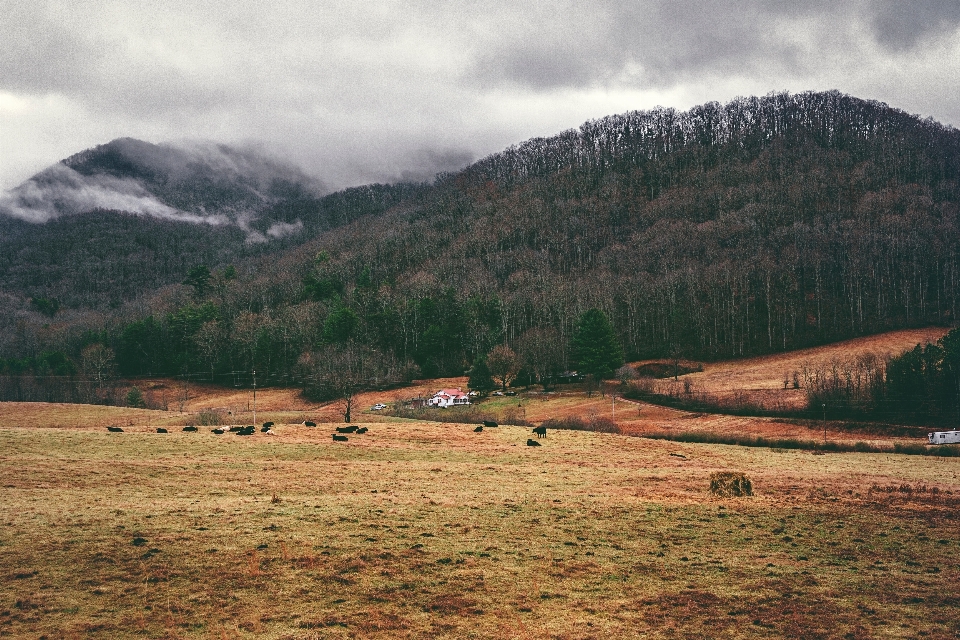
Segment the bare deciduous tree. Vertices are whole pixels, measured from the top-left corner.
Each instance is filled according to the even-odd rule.
[[[115,356],[113,350],[99,343],[86,346],[81,352],[81,365],[83,372],[95,382],[97,387],[97,397],[102,398],[105,384],[113,377],[115,366]]]
[[[493,378],[500,383],[503,391],[506,391],[507,386],[515,379],[520,368],[520,360],[514,351],[509,347],[505,345],[498,345],[491,350],[487,357],[487,365]]]
[[[518,342],[519,355],[523,363],[533,374],[538,382],[546,386],[545,382],[553,372],[562,366],[562,345],[560,335],[553,328],[534,327],[526,331],[520,338]]]
[[[345,422],[351,422],[354,399],[357,393],[369,389],[374,389],[395,384],[401,381],[412,379],[413,370],[410,365],[403,366],[390,354],[351,341],[343,344],[329,345],[322,350],[303,354],[299,362],[304,382],[304,394],[313,399],[337,399],[343,402],[343,413]]]

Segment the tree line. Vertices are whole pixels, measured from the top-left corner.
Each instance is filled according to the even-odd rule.
[[[855,418],[926,425],[956,426],[960,421],[960,329],[953,329],[936,343],[920,345],[886,361],[869,356],[850,363],[836,363],[833,367],[808,375],[805,384],[810,409],[815,412],[822,407],[824,416],[838,418]]]

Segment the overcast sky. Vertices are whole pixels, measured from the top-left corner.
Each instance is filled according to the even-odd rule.
[[[332,188],[404,178],[429,178],[438,170],[453,169],[530,137],[554,134],[593,118],[661,105],[685,109],[697,104],[771,92],[835,89],[957,126],[960,122],[960,4],[957,0],[677,0],[516,2],[506,0],[372,1],[155,0],[151,2],[0,0],[0,188],[9,188],[43,168],[82,149],[125,135],[153,142],[199,139],[258,145],[305,168]]]

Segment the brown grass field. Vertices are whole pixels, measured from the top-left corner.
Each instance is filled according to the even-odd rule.
[[[539,448],[525,446],[530,428],[506,426],[474,434],[472,425],[394,419],[368,411],[356,415],[371,431],[341,444],[331,441],[332,424],[306,429],[302,419],[342,420],[335,405],[310,405],[288,390],[258,391],[258,421],[276,420],[278,434],[244,437],[179,431],[202,408],[223,408],[235,424],[250,423],[244,391],[197,388],[184,413],[73,405],[0,403],[0,486],[0,636],[20,638],[623,638],[955,638],[960,636],[960,555],[960,458],[854,453],[815,455],[807,452],[659,441],[621,435],[552,430]],[[612,415],[628,433],[690,429],[804,436],[803,427],[761,419],[698,415],[572,391],[492,399],[490,411],[520,403],[530,421],[571,415]],[[754,497],[717,499],[707,491],[711,472],[744,471],[753,481]],[[415,395],[466,382],[455,379],[362,396],[357,407]],[[107,433],[108,424],[121,425],[125,433]],[[169,434],[155,434],[155,426],[174,427]]]
[[[805,368],[829,367],[833,361],[852,360],[867,353],[882,357],[895,356],[920,344],[934,343],[949,331],[945,328],[931,327],[922,329],[908,329],[848,340],[838,343],[773,355],[704,364],[703,371],[680,376],[680,380],[688,380],[694,390],[708,393],[723,399],[736,395],[761,406],[784,408],[799,408],[805,405],[806,399],[803,389],[793,389],[792,374]],[[660,391],[666,391],[674,382],[672,378],[659,383]],[[784,379],[789,379],[788,388],[784,388]]]

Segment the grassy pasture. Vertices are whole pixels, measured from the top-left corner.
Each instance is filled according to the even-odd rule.
[[[370,433],[333,444],[327,426],[279,425],[277,435],[157,434],[141,423],[118,435],[99,428],[5,427],[0,458],[0,636],[64,638],[591,638],[658,637],[953,638],[960,632],[960,558],[957,554],[960,460],[872,454],[813,454],[717,445],[688,444],[578,432],[551,432],[540,448],[524,446],[530,430],[513,426],[473,433],[471,425],[399,421],[370,423]],[[712,471],[743,470],[754,482],[753,498],[717,499],[706,493]]]

